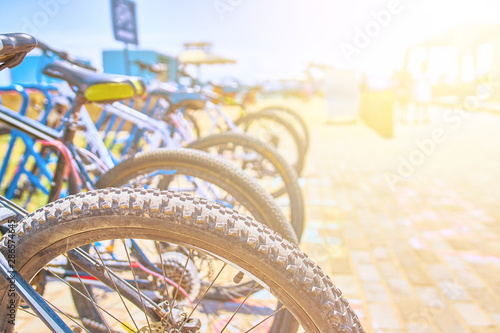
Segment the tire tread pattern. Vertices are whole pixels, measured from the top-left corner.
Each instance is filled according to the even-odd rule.
[[[358,319],[341,292],[313,261],[294,244],[289,242],[268,227],[217,203],[211,202],[203,198],[196,198],[184,193],[178,193],[153,189],[110,188],[75,195],[54,202],[34,212],[20,222],[16,230],[18,243],[22,251],[33,252],[47,245],[29,243],[29,238],[43,229],[49,229],[57,224],[72,223],[81,218],[101,217],[105,222],[107,216],[120,216],[131,215],[147,224],[160,223],[166,219],[179,226],[186,225],[212,235],[216,239],[222,237],[235,248],[243,249],[268,267],[272,266],[272,274],[281,276],[281,282],[288,291],[300,296],[301,307],[320,327],[318,332],[364,332]],[[7,236],[0,239],[0,250],[5,253],[7,249]],[[4,281],[1,296],[6,297],[6,286]],[[53,234],[52,239],[59,239],[65,235]],[[19,262],[17,269],[22,272],[22,264],[19,268]],[[26,261],[26,256],[21,256]]]

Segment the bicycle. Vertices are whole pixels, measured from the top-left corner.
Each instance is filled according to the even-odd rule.
[[[182,67],[178,67],[179,79],[186,76],[191,82],[191,88],[184,90],[170,84],[155,82],[157,86],[150,92],[154,95],[166,97],[171,103],[172,110],[183,110],[196,133],[200,134],[200,123],[211,122],[211,127],[201,136],[227,131],[244,132],[275,147],[295,169],[299,176],[302,171],[308,144],[307,127],[302,119],[293,110],[284,111],[284,108],[276,107],[270,107],[260,111],[247,114],[245,104],[223,95],[223,88],[211,82],[203,86]],[[236,107],[238,109],[235,122],[220,109],[224,104]],[[137,64],[146,70],[156,72],[151,66],[136,60]],[[300,131],[304,131],[305,136],[301,137]],[[206,117],[200,120],[200,114]],[[291,117],[284,118],[290,116],[289,111],[294,115]]]
[[[282,208],[299,236],[302,232],[304,221],[304,212],[302,196],[295,173],[279,155],[274,148],[242,134],[235,133],[214,135],[192,143],[186,147],[210,152],[214,155],[224,157],[243,169],[252,177],[258,180],[261,185],[275,198],[283,196],[279,201]],[[103,111],[97,123],[96,130],[85,109],[81,110],[80,121],[84,123],[84,132],[86,138],[97,138],[97,130],[104,131],[104,141],[109,143],[107,148],[112,149],[121,143],[122,147],[118,152],[122,156],[129,156],[141,150],[139,141],[144,143],[149,151],[164,146],[174,148],[181,146],[171,138],[171,130],[183,131],[179,115],[169,111],[170,120],[176,125],[169,129],[160,121],[147,117],[122,103],[116,103],[102,105]],[[119,162],[119,158],[108,157],[106,150],[98,139],[93,139],[89,147],[91,152],[97,156],[110,168]],[[57,51],[43,43],[42,49],[46,52],[51,52],[62,57],[65,62],[80,65],[77,61],[69,57],[66,52]],[[125,141],[119,141],[116,133],[122,133],[126,122],[133,125]],[[116,179],[123,178],[123,170],[127,170],[129,166],[126,162],[123,167],[115,169],[110,173],[116,175]],[[8,197],[12,197],[12,193],[17,186],[17,181],[12,181],[9,188]],[[115,137],[109,137],[114,123],[117,119],[121,121],[114,131]],[[48,119],[48,106],[40,116],[41,119]],[[117,183],[109,182],[114,177],[106,176],[107,181],[98,183],[110,185]],[[46,95],[48,105],[55,105],[50,101],[54,98]],[[151,101],[152,93],[146,102],[145,110]],[[79,69],[80,73],[93,74],[83,69]],[[44,92],[49,88],[42,86],[38,87]],[[46,69],[50,70],[52,64],[47,64]],[[65,66],[58,62],[55,66]],[[32,85],[31,89],[38,88]]]
[[[307,332],[364,332],[356,316],[326,275],[294,245],[266,227],[221,205],[187,195],[150,189],[107,189],[66,197],[44,207],[22,219],[11,235],[7,234],[0,240],[0,273],[4,278],[0,283],[0,304],[9,311],[0,311],[0,331],[13,332],[15,323],[13,319],[19,310],[32,311],[54,332],[99,331],[103,329],[109,332],[117,329],[140,332],[197,332],[211,322],[205,319],[206,307],[200,304],[226,266],[235,266],[234,280],[238,282],[245,276],[254,280],[251,290],[221,324],[217,331],[231,330],[230,321],[245,322],[245,314],[240,310],[257,289],[278,297],[270,303],[277,305],[276,309],[249,324],[251,330],[274,317],[273,326],[284,332],[284,326],[289,324],[290,331],[297,327],[287,316],[291,313]],[[120,273],[120,268],[127,267],[126,271],[135,273],[142,265],[131,260],[126,240],[133,237],[149,240],[159,246],[167,246],[179,242],[181,248],[189,249],[177,284],[168,279],[161,256],[156,280],[157,294],[151,295],[142,292],[140,286],[152,282],[135,275],[129,284]],[[54,267],[54,259],[63,253],[75,276],[86,292],[82,294],[97,313],[100,321],[75,318],[40,296],[46,286],[36,285],[37,291],[28,283],[41,269],[52,275],[56,281],[64,281]],[[192,309],[182,303],[183,298],[189,297],[181,286],[194,252],[200,258],[202,251],[222,262],[221,268]],[[19,34],[0,35],[3,46],[11,44],[9,48],[0,50],[0,69],[18,64],[20,49],[26,54],[37,43],[31,36]],[[121,313],[134,323],[117,319],[114,309],[98,303],[103,298],[95,298],[86,288],[90,280],[116,293],[126,309]],[[108,240],[110,234],[123,243],[127,259],[121,266],[111,257],[102,258],[95,242]],[[27,214],[19,207],[2,199],[12,213],[3,216],[11,225],[17,222],[15,216]],[[15,263],[9,264],[9,250],[15,245]],[[89,243],[96,251],[84,251],[76,247]],[[66,314],[65,320],[71,322],[73,330],[55,312]],[[17,293],[23,298],[24,308],[18,308],[19,300]],[[116,323],[105,321],[104,316],[108,319],[116,319]],[[226,247],[228,243],[232,245],[231,250]]]
[[[253,280],[251,289],[240,297],[233,307],[212,315],[222,316],[227,310],[226,321],[212,323],[219,332],[230,319],[240,330],[247,320],[249,328],[282,313],[285,308],[291,311],[306,332],[362,332],[355,315],[328,278],[296,247],[265,227],[217,204],[203,201],[186,195],[152,190],[110,189],[67,197],[37,211],[24,219],[16,230],[15,243],[19,250],[16,254],[16,262],[23,277],[30,281],[39,270],[43,270],[55,280],[62,282],[64,273],[50,262],[62,252],[66,253],[70,266],[74,266],[73,279],[80,282],[82,297],[86,296],[88,309],[94,309],[97,313],[96,319],[105,316],[107,320],[88,320],[81,324],[75,319],[63,318],[83,331],[97,332],[107,325],[112,330],[147,332],[145,328],[186,328],[182,332],[195,332],[207,318],[201,304],[193,311],[185,301],[195,275],[201,273],[188,266],[191,261],[209,259],[201,256],[215,255],[217,259],[223,261],[212,274],[213,278],[240,278],[245,271],[245,278]],[[157,272],[155,282],[159,295],[137,292],[148,283],[140,276],[145,274],[134,261],[125,259],[127,268],[134,267],[133,272],[138,275],[136,280],[129,278],[130,283],[125,283],[119,265],[109,258],[101,258],[98,251],[66,250],[90,242],[106,243],[111,237],[117,243],[123,243],[130,238],[138,239],[143,238],[157,245],[168,242],[171,247],[178,242],[185,250],[181,266],[169,264],[169,273],[163,277],[161,264],[170,251],[158,252],[156,262]],[[130,321],[127,310],[116,310],[105,306],[107,299],[98,297],[97,288],[106,288],[106,297],[112,297],[125,308],[128,307],[135,325]],[[6,292],[6,282],[0,285],[1,305],[6,306],[11,302]],[[176,285],[183,287],[185,294],[176,287],[165,288],[167,279],[177,276]],[[0,314],[0,329],[8,328],[8,314],[4,310]],[[216,282],[209,280],[201,294],[206,297]],[[104,286],[92,285],[92,292],[85,293],[92,277]],[[265,290],[271,291],[283,305],[273,308],[277,303]],[[148,317],[136,317],[132,307],[138,312],[146,312]],[[96,219],[106,222],[106,229],[96,225]],[[167,292],[171,299],[179,299],[175,306],[167,301]],[[243,312],[268,309],[259,315]],[[2,238],[4,252],[8,247],[8,238]],[[202,297],[194,305],[210,302]],[[256,293],[257,284],[265,288]],[[66,312],[58,307],[56,311]],[[110,315],[121,321],[116,322]],[[35,305],[29,304],[32,311]]]

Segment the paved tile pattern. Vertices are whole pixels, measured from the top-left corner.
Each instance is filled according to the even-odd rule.
[[[436,332],[500,332],[500,185],[500,117],[487,113],[463,114],[455,110],[435,107],[430,110],[431,122],[427,124],[398,124],[395,139],[383,139],[361,123],[353,125],[334,125],[326,123],[321,102],[301,106],[301,110],[311,126],[312,141],[305,171],[302,180],[307,210],[307,228],[302,240],[302,248],[328,272],[355,309],[368,332],[406,332],[413,333]],[[436,131],[441,137],[436,140]]]

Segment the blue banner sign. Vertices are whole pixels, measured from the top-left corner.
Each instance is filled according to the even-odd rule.
[[[138,45],[137,25],[136,14],[136,7],[134,2],[129,0],[111,0],[111,11],[113,26],[114,36],[116,40],[124,42],[130,44]]]

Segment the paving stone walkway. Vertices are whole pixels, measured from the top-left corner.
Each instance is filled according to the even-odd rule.
[[[302,248],[325,269],[342,291],[358,314],[367,332],[406,332],[413,333],[436,332],[500,332],[500,116],[486,113],[462,113],[456,110],[435,107],[430,110],[430,124],[398,124],[395,138],[391,140],[381,138],[363,124],[347,125],[326,124],[321,103],[316,100],[316,104],[303,104],[301,108],[311,127],[312,141],[302,181],[307,210],[307,229],[302,238]]]

